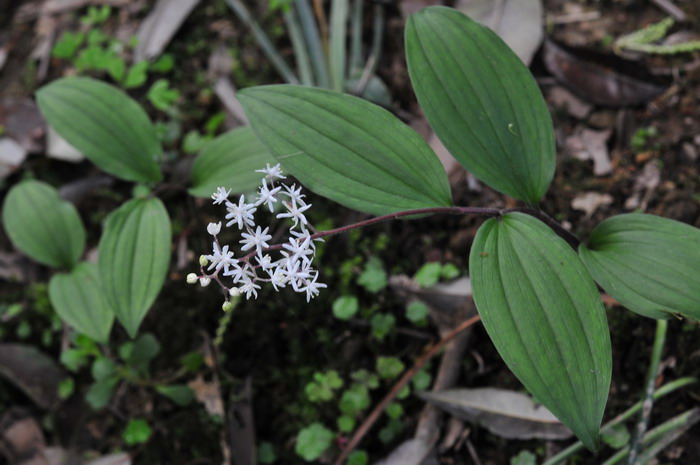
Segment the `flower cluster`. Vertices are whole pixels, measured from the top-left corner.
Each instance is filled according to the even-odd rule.
[[[279,164],[271,167],[268,163],[266,168],[256,172],[265,173],[254,202],[247,202],[244,195],[240,196],[237,203],[228,200],[231,191],[221,187],[212,195],[214,205],[224,204],[227,210],[225,227],[237,227],[241,232],[240,249],[241,253],[237,258],[228,245],[221,245],[218,238],[223,222],[208,224],[207,231],[214,238],[212,254],[200,256],[201,276],[194,273],[188,274],[187,281],[193,284],[198,282],[205,287],[214,279],[232,296],[244,294],[246,298],[256,297],[261,283],[271,283],[276,290],[290,286],[294,291],[306,294],[307,301],[316,296],[326,285],[318,282],[318,271],[311,266],[316,252],[315,240],[310,230],[314,229],[304,214],[312,205],[305,202],[301,187],[285,185],[281,181],[285,178]],[[258,208],[267,207],[271,213],[281,206],[283,210],[276,218],[290,220],[288,241],[282,244],[270,245],[271,236],[269,227],[263,228],[255,223],[254,215]],[[221,280],[221,275],[232,280],[233,286],[229,287]],[[278,255],[274,260],[270,253],[276,251]]]

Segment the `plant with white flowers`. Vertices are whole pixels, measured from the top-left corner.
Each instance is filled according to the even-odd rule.
[[[289,286],[296,292],[305,293],[307,302],[327,286],[317,281],[319,273],[312,265],[316,250],[315,241],[321,241],[320,237],[313,237],[310,231],[313,227],[303,214],[312,206],[306,202],[299,186],[280,183],[285,179],[279,164],[271,167],[268,163],[266,168],[256,171],[264,174],[255,201],[251,203],[246,202],[245,195],[240,196],[237,203],[229,201],[230,191],[220,186],[212,196],[214,205],[224,204],[226,208],[226,227],[237,227],[241,232],[240,253],[237,258],[229,245],[221,245],[219,239],[222,222],[208,224],[207,231],[213,238],[213,253],[200,256],[201,275],[192,273],[187,276],[187,281],[192,284],[199,282],[203,286],[208,286],[213,279],[231,296],[245,295],[246,299],[257,298],[257,290],[261,288],[260,283],[269,283],[277,290]],[[272,238],[269,226],[264,228],[256,224],[254,215],[258,208],[265,205],[272,213],[279,204],[285,209],[275,217],[290,220],[288,242],[272,246],[268,243]],[[227,286],[221,276],[231,278],[232,286]],[[279,256],[274,259],[270,254],[276,250]]]

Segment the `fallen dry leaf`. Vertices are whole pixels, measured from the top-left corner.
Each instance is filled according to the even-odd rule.
[[[572,208],[585,212],[585,217],[590,218],[595,211],[600,207],[610,205],[614,200],[612,196],[608,194],[603,194],[596,192],[583,192],[574,198],[571,203]]]
[[[636,105],[647,101],[663,92],[667,87],[638,64],[611,54],[605,54],[588,49],[570,47],[547,40],[544,47],[544,60],[547,68],[557,80],[582,98],[593,103],[605,106],[621,106]]]
[[[599,176],[603,176],[612,172],[612,166],[609,157],[609,153],[607,143],[612,131],[608,129],[606,130],[593,130],[585,128],[577,130],[574,134],[566,139],[565,145],[569,154],[580,160],[592,160],[594,165],[593,170],[594,175]]]
[[[160,55],[192,10],[196,7],[200,0],[159,0],[151,12],[142,23],[138,32],[138,44],[135,50],[135,62],[156,57]]]
[[[0,181],[15,171],[20,167],[26,158],[28,151],[13,139],[8,137],[0,138]]]
[[[642,210],[646,210],[647,205],[657,187],[660,183],[661,179],[661,172],[656,162],[652,160],[645,165],[641,173],[635,181],[632,194],[625,202],[624,207],[629,210],[633,210],[639,208]]]
[[[192,390],[196,399],[205,406],[205,410],[212,415],[223,417],[224,415],[224,406],[220,391],[219,385],[216,381],[208,382],[205,381],[202,376],[198,376],[196,379],[188,383],[188,387]]]
[[[467,421],[479,424],[498,436],[508,439],[566,439],[572,435],[571,431],[567,428],[548,410],[544,406],[535,404],[528,395],[518,392],[495,388],[480,388],[476,389],[454,389],[438,392],[425,392],[417,395],[423,399],[436,405],[454,415]]]
[[[0,373],[24,392],[40,407],[46,409],[57,401],[57,391],[59,382],[65,377],[62,369],[57,366],[53,359],[44,354],[31,345],[5,343],[0,345]]]
[[[541,0],[458,0],[454,7],[480,23],[488,27],[498,34],[523,62],[528,67],[541,43],[544,35],[543,24],[543,12]]]

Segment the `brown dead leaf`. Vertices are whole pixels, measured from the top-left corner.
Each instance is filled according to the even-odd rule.
[[[224,417],[224,405],[218,382],[214,381],[207,383],[201,375],[194,380],[188,383],[188,387],[192,390],[196,399],[201,403],[202,403],[209,414]]]
[[[185,20],[194,8],[199,4],[200,0],[159,0],[153,9],[141,25],[138,32],[138,44],[135,51],[135,62],[156,57],[160,55]]]
[[[27,416],[21,410],[13,409],[4,414],[0,420],[0,452],[5,456],[9,463],[15,464],[26,463],[37,458],[41,459],[31,463],[34,465],[49,465],[45,459],[41,460],[42,453],[46,445],[43,433],[40,427],[34,418]]]
[[[629,210],[633,210],[638,208],[642,210],[646,210],[648,203],[661,181],[661,172],[656,162],[652,160],[645,165],[641,173],[635,181],[632,194],[625,202],[624,207]]]
[[[572,208],[585,212],[585,217],[590,218],[595,211],[602,206],[610,205],[614,200],[612,196],[608,194],[603,194],[596,192],[583,192],[574,198],[571,203]]]
[[[612,173],[612,165],[609,156],[607,142],[612,133],[611,129],[598,131],[585,128],[578,130],[571,136],[566,139],[565,145],[569,154],[580,160],[592,160],[594,165],[593,170],[594,175],[599,176],[603,176]]]
[[[57,401],[57,391],[59,382],[64,378],[64,371],[57,366],[53,359],[44,354],[32,346],[20,344],[5,343],[0,345],[0,373],[24,392],[41,408],[48,408]]]
[[[46,130],[46,124],[36,104],[33,100],[28,98],[8,97],[4,97],[0,99],[0,126],[4,126],[4,135],[13,139],[28,152],[35,153],[43,151],[43,140]]]

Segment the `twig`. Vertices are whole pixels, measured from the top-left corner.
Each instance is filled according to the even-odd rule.
[[[666,320],[659,319],[657,322],[656,330],[652,353],[647,375],[641,413],[633,435],[630,442],[630,451],[626,465],[636,465],[638,456],[641,446],[641,442],[648,425],[654,400],[653,395],[655,388],[655,384],[659,369],[659,364],[665,341],[668,323]]]
[[[423,355],[416,360],[411,368],[407,370],[395,384],[390,391],[372,411],[358,428],[355,432],[350,440],[333,463],[336,465],[342,465],[348,456],[355,448],[377,420],[382,412],[386,407],[398,394],[403,388],[423,366],[427,361],[439,352],[442,348],[465,330],[473,325],[481,319],[477,315],[463,322],[426,351]]]

